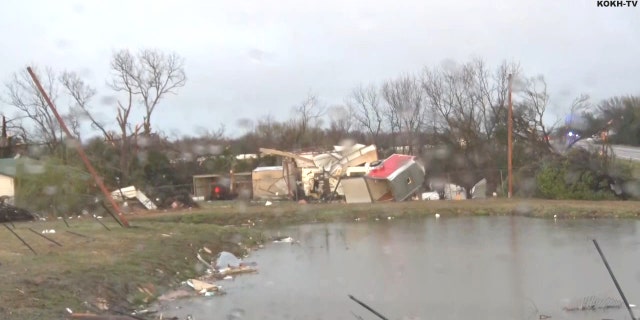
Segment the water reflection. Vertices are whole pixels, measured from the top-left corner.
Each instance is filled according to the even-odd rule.
[[[176,302],[166,308],[173,315],[193,314],[198,319],[227,316],[233,310],[244,310],[243,319],[355,319],[353,312],[368,320],[376,317],[348,299],[350,293],[392,319],[537,319],[541,313],[556,319],[627,319],[625,309],[602,312],[563,312],[562,308],[574,300],[593,295],[620,298],[590,240],[597,238],[631,303],[640,303],[640,275],[634,266],[640,257],[640,241],[636,231],[638,222],[630,220],[547,220],[512,217],[462,217],[455,218],[400,220],[308,225],[279,230],[301,241],[299,245],[275,244],[253,254],[251,260],[259,262],[260,274],[240,277],[233,281],[221,283],[229,293],[225,296]]]

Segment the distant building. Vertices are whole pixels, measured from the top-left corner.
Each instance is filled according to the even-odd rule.
[[[32,159],[26,158],[6,158],[4,159],[0,159],[0,197],[7,197],[11,199],[15,198],[15,181],[19,165],[32,165],[37,164],[37,161]]]

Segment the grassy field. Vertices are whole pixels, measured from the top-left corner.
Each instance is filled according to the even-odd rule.
[[[203,271],[195,257],[198,250],[206,246],[215,253],[224,250],[240,255],[245,253],[257,244],[265,241],[264,228],[304,223],[352,221],[358,217],[362,220],[388,217],[409,218],[435,215],[518,215],[536,217],[579,218],[640,218],[640,202],[512,200],[489,199],[468,201],[422,201],[352,205],[340,204],[299,204],[288,202],[276,203],[267,207],[262,203],[221,202],[204,205],[202,209],[167,212],[146,212],[126,216],[132,227],[125,229],[107,218],[101,220],[111,229],[106,229],[91,218],[69,220],[69,227],[61,220],[16,223],[14,231],[34,248],[36,255],[5,227],[0,233],[0,319],[59,319],[64,317],[66,307],[78,312],[92,310],[85,303],[96,306],[107,304],[111,310],[123,310],[141,307],[157,298],[161,294]],[[55,229],[56,234],[43,234],[63,245],[59,246],[39,236],[44,229]]]
[[[100,307],[106,301],[110,309],[125,310],[143,305],[153,300],[159,295],[183,281],[200,274],[204,271],[196,259],[196,252],[205,246],[215,252],[224,250],[239,254],[246,254],[246,248],[260,241],[259,233],[247,228],[228,228],[205,224],[175,224],[147,222],[132,224],[132,228],[124,229],[114,222],[108,223],[109,231],[91,219],[69,221],[70,229],[62,222],[15,223],[15,232],[34,248],[37,255],[30,251],[21,241],[5,228],[0,232],[0,302],[0,319],[64,319],[65,307],[77,312],[93,310],[84,303]],[[33,233],[29,228],[39,233],[45,229],[55,229],[56,234],[43,234],[63,245],[61,247]]]

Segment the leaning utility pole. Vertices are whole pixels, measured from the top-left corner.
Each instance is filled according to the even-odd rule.
[[[122,214],[119,207],[107,189],[102,180],[98,175],[95,169],[90,162],[84,151],[81,144],[77,142],[76,147],[79,154],[87,169],[93,177],[96,183],[107,199],[118,214],[119,219],[125,227],[129,227],[129,224],[127,220]],[[26,68],[38,90],[51,109],[63,130],[66,134],[68,139],[74,139],[73,136],[44,89],[41,84],[36,75],[30,67]]]
[[[513,122],[513,117],[512,94],[512,74],[508,74],[508,104],[509,102],[508,111],[508,198],[512,198],[513,188],[512,163],[513,141],[512,142]]]

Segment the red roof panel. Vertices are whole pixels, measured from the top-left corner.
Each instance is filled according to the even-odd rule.
[[[386,179],[393,173],[410,162],[414,161],[415,156],[398,154],[393,154],[382,162],[380,165],[372,169],[366,176],[370,178],[377,179]]]

